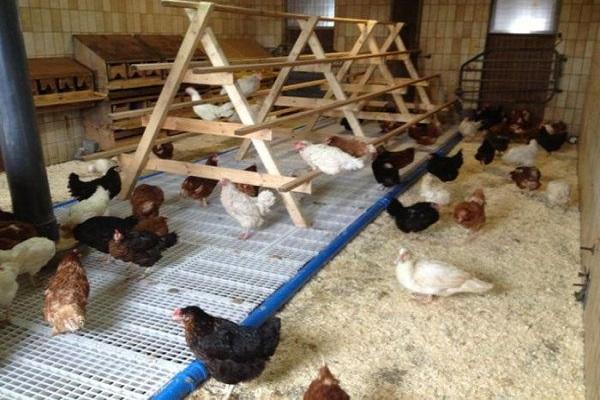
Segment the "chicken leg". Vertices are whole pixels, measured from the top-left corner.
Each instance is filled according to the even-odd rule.
[[[227,389],[224,397],[223,400],[229,400],[232,394],[234,389],[235,389],[235,385],[228,385],[228,387]]]
[[[252,234],[253,233],[249,230],[245,230],[240,234],[238,238],[241,240],[247,240]]]
[[[433,301],[433,295],[429,295],[413,293],[412,296],[413,299],[421,304],[428,305],[426,304],[431,304]]]

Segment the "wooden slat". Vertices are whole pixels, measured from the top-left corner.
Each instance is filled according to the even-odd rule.
[[[268,188],[276,189],[285,184],[292,181],[297,178],[267,174],[222,167],[208,166],[203,164],[170,160],[166,160],[155,158],[150,158],[145,166],[145,170],[158,171],[184,176],[195,176],[215,180],[228,179],[236,183],[241,183]],[[120,157],[120,165],[130,169],[134,160],[132,155],[123,154]],[[312,189],[310,183],[295,187],[295,192],[310,194]]]
[[[214,121],[208,121],[195,118],[167,117],[163,125],[163,129],[213,135],[217,136],[234,137],[240,139],[235,134],[235,130],[245,125],[238,123]],[[291,129],[279,128],[267,129],[260,131],[254,132],[252,138],[271,141],[273,137],[273,130],[276,130],[278,134],[282,135],[287,133],[291,133]],[[142,117],[142,125],[147,126],[149,121],[149,117]]]
[[[208,104],[221,103],[229,101],[229,97],[226,95],[221,96],[215,96],[197,101],[191,101],[172,104],[169,108],[170,111],[190,107],[201,104]],[[109,118],[115,120],[138,117],[152,113],[154,107],[142,108],[144,109],[111,113],[108,114]],[[311,87],[318,86],[327,81],[324,79],[323,79],[289,85],[285,85],[282,89],[282,91],[288,91],[301,89]],[[272,89],[261,89],[248,96],[248,98],[259,97],[268,95]]]
[[[185,75],[183,79],[184,84],[185,83],[203,85],[224,85],[228,84],[231,85],[235,80],[234,74],[226,72],[216,72],[213,74],[209,74],[199,75],[189,71]]]
[[[280,18],[288,18],[304,20],[308,20],[312,16],[301,14],[280,12],[264,10],[219,4],[214,4],[215,11],[227,13],[256,16]],[[196,1],[184,0],[161,0],[161,3],[166,6],[185,8],[196,8],[200,4]],[[331,21],[347,23],[365,23],[371,20],[353,18],[333,17],[319,16],[319,21]],[[384,22],[382,21],[377,23],[384,25],[389,24],[395,24],[392,22]]]
[[[358,102],[358,101],[365,100],[385,94],[390,91],[422,81],[439,77],[439,73],[421,78],[412,80],[402,84],[391,86],[383,90],[378,91],[359,96],[351,99],[334,102],[328,105],[322,106],[312,110],[309,110],[281,118],[275,121],[271,121],[242,128],[236,131],[236,135],[243,136],[252,132],[275,126],[298,119],[317,114]]]
[[[138,178],[143,170],[148,158],[155,140],[160,131],[169,111],[171,105],[187,70],[188,63],[190,62],[200,41],[202,33],[206,28],[213,7],[211,3],[203,3],[198,6],[198,10],[192,19],[189,27],[178,53],[174,64],[171,70],[159,97],[156,105],[135,154],[133,163],[128,168],[124,170],[123,189],[120,197],[124,199],[128,197],[133,189]]]
[[[36,108],[52,107],[84,103],[98,102],[106,99],[106,95],[102,93],[90,91],[73,91],[75,92],[55,93],[44,95],[38,95],[34,96],[34,103]]]
[[[381,53],[372,53],[352,56],[334,57],[326,57],[323,52],[323,57],[314,59],[294,61],[290,61],[267,63],[256,63],[231,65],[224,67],[215,67],[193,68],[192,71],[196,74],[209,74],[221,72],[233,72],[257,70],[288,67],[293,67],[313,65],[333,64],[342,62],[358,60],[374,58],[386,58],[389,56],[395,56],[401,54],[410,54],[412,51],[397,51]]]

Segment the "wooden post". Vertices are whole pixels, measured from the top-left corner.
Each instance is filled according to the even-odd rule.
[[[249,105],[241,91],[236,81],[231,85],[223,85],[239,116],[242,123],[246,125],[255,125],[258,121],[256,116],[251,112]],[[211,28],[206,28],[201,40],[207,56],[213,65],[218,66],[223,66],[228,65],[227,59],[219,45]],[[271,175],[281,175],[279,168],[272,155],[269,147],[264,141],[257,139],[252,139],[252,142],[264,166]],[[307,227],[308,225],[294,196],[290,193],[283,193],[282,198],[290,216],[295,225],[303,227]]]
[[[270,92],[264,101],[257,117],[257,122],[263,122],[279,96],[284,85],[293,67],[283,67],[279,73],[274,83]],[[299,36],[291,50],[286,61],[296,61],[304,48],[310,36],[311,36],[318,21],[318,17],[313,17],[305,23]],[[250,140],[244,140],[238,152],[237,159],[240,160],[244,158],[250,146]]]
[[[124,169],[123,188],[119,198],[125,199],[129,196],[148,159],[152,146],[162,127],[181,83],[187,71],[188,65],[191,60],[200,41],[201,36],[205,30],[213,8],[213,3],[202,2],[197,5],[197,10],[191,20],[190,25],[179,50],[172,68],[168,76],[143,135],[134,156],[134,160],[130,166]]]

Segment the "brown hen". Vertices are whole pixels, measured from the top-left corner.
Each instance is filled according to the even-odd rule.
[[[205,208],[208,204],[208,198],[211,194],[218,183],[217,180],[191,176],[188,176],[183,182],[181,188],[181,197],[188,197],[200,201]],[[206,165],[211,166],[218,166],[218,154],[213,154],[206,160]]]
[[[240,191],[246,194],[251,197],[257,197],[259,193],[260,188],[261,187],[248,184],[240,183],[235,183],[235,187]],[[257,167],[255,164],[245,169],[245,171],[253,172],[257,172]]]
[[[534,167],[522,167],[517,168],[510,173],[511,178],[516,184],[520,189],[526,189],[531,191],[536,190],[541,186],[541,172],[538,168]]]
[[[52,327],[52,334],[56,335],[61,333],[77,331],[84,326],[86,314],[86,309],[89,293],[89,285],[86,273],[80,261],[80,254],[78,250],[73,250],[63,258],[59,264],[56,272],[49,282],[48,287],[45,292],[44,318]]]
[[[359,158],[373,153],[374,149],[365,143],[358,140],[336,136],[330,136],[325,142],[325,144],[338,148],[354,157]]]
[[[132,207],[132,212],[134,216],[140,220],[143,219],[158,216],[160,207],[164,201],[164,193],[159,187],[151,185],[143,184],[135,188],[130,200]]]
[[[302,400],[349,400],[350,396],[340,387],[339,382],[333,375],[327,366],[325,365],[319,369],[319,374],[317,378],[313,380],[304,395]]]
[[[410,127],[409,130],[408,135],[413,139],[420,145],[427,146],[436,143],[438,137],[441,136],[441,131],[436,125],[432,124],[426,125],[420,124]]]
[[[163,143],[158,145],[153,146],[152,151],[158,158],[165,159],[171,159],[173,158],[174,150],[174,146],[172,143],[168,142],[167,143]]]
[[[14,221],[4,221],[0,222],[0,250],[7,250],[11,249],[16,245],[30,238],[38,236],[38,233],[36,229],[32,224],[13,220]]]
[[[166,217],[161,216],[157,217],[152,217],[140,220],[134,228],[134,230],[141,232],[142,231],[148,231],[153,233],[159,236],[164,236],[168,234],[169,230]]]
[[[473,231],[478,231],[482,227],[486,220],[485,209],[485,196],[482,189],[477,189],[467,200],[456,205],[454,211],[454,219],[462,226]]]

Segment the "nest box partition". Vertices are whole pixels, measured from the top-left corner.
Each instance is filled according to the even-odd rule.
[[[358,139],[367,141],[359,120],[364,119],[405,122],[405,125],[372,142],[379,145],[404,131],[413,124],[432,117],[449,103],[438,107],[432,104],[425,89],[428,81],[439,76],[419,77],[409,58],[411,51],[407,50],[399,36],[403,23],[359,19],[312,16],[268,11],[187,0],[163,0],[162,5],[185,8],[191,23],[173,63],[135,64],[137,70],[170,70],[159,98],[149,117],[142,118],[146,128],[134,156],[123,155],[124,181],[122,197],[128,197],[141,173],[145,169],[216,179],[226,178],[234,182],[261,186],[278,190],[295,225],[304,227],[308,225],[292,192],[311,193],[311,180],[321,174],[315,171],[299,177],[283,176],[268,143],[276,137],[291,137],[292,129],[280,128],[283,124],[304,118],[312,117],[303,132],[310,132],[321,115],[346,118]],[[301,31],[288,56],[268,58],[259,63],[254,60],[235,60],[227,57],[208,23],[213,12],[235,13],[252,16],[296,19]],[[238,155],[241,159],[252,145],[267,171],[262,173],[150,158],[151,149],[158,137],[161,129],[189,131],[193,134],[209,134],[244,139]],[[326,54],[315,32],[316,23],[325,20],[355,24],[360,34],[350,52]],[[170,111],[204,103],[227,102],[231,102],[242,123],[203,120],[169,115]],[[257,91],[246,97],[235,79],[235,72],[279,70],[271,88]],[[182,83],[222,86],[227,96],[215,96],[198,101],[173,103]],[[293,70],[308,70],[323,73],[324,79],[292,85],[284,85]],[[327,91],[322,99],[282,96],[283,92],[322,85]],[[406,78],[394,78],[386,64],[387,59],[399,59],[405,63],[410,76]],[[425,113],[414,113],[421,108],[405,102],[402,96],[406,86],[415,85]],[[373,32],[379,24],[390,31],[380,47]],[[204,62],[192,62],[193,55],[200,45],[209,60]],[[254,112],[247,100],[251,97],[261,99],[258,111]],[[354,65],[367,63],[365,71],[356,73],[351,70]],[[392,96],[390,102],[375,99],[386,95]],[[149,110],[138,110],[135,116],[144,116]],[[313,54],[300,55],[306,46]],[[274,106],[287,108],[272,111]],[[395,43],[396,51],[389,51]],[[390,107],[394,108],[398,112],[390,112]]]

